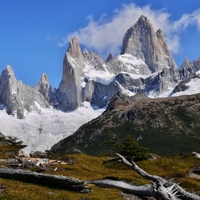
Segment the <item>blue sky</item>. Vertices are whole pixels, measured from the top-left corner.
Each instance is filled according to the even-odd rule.
[[[62,63],[64,55],[68,47],[69,39],[76,34],[79,38],[82,48],[86,47],[89,50],[97,51],[104,59],[110,51],[114,55],[119,55],[123,36],[128,28],[136,22],[141,14],[147,16],[154,26],[155,30],[161,28],[165,36],[168,45],[179,67],[187,56],[190,60],[197,60],[200,55],[200,1],[198,0],[138,0],[110,0],[106,1],[98,0],[0,0],[0,23],[1,27],[0,36],[0,74],[7,65],[11,65],[14,70],[16,78],[23,81],[26,84],[33,86],[39,82],[42,73],[46,73],[53,87],[58,88],[62,74]]]

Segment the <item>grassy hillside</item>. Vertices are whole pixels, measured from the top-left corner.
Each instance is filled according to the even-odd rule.
[[[133,99],[128,101],[120,96],[115,97],[110,103],[106,112],[97,118],[80,127],[78,131],[71,136],[61,141],[57,144],[53,146],[52,151],[59,154],[72,153],[76,148],[84,153],[92,155],[100,155],[109,153],[114,148],[110,145],[104,145],[105,141],[110,140],[109,132],[116,134],[118,138],[122,139],[129,134],[133,135],[135,139],[140,138],[139,144],[148,148],[149,148],[150,152],[165,156],[168,155],[180,155],[180,156],[193,151],[199,151],[200,135],[200,94],[194,95],[160,99],[143,99],[135,100]]]

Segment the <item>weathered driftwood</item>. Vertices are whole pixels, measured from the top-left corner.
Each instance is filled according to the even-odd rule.
[[[187,192],[177,184],[166,180],[161,177],[154,175],[149,174],[136,165],[135,162],[131,161],[133,162],[131,163],[122,156],[119,154],[115,154],[120,158],[120,162],[121,162],[128,167],[132,169],[151,182],[152,184],[145,185],[141,186],[137,186],[131,185],[120,181],[106,180],[101,180],[93,181],[89,182],[92,183],[98,186],[102,187],[111,188],[115,188],[119,189],[124,192],[137,195],[140,196],[149,196],[159,200],[179,200],[177,199],[186,200],[200,200],[199,196],[192,193]]]
[[[63,176],[54,175],[38,173],[20,169],[0,168],[0,177],[2,178],[13,179],[31,183],[37,184],[41,185],[55,188],[60,189],[65,189],[74,191],[78,191],[83,193],[87,193],[92,191],[92,189],[88,187],[86,187],[86,182],[84,181],[69,177]]]

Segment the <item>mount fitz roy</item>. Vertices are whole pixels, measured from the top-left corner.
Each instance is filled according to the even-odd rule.
[[[181,67],[178,68],[168,48],[161,30],[155,32],[151,23],[145,16],[141,16],[137,22],[131,27],[127,31],[124,36],[120,55],[113,57],[110,53],[105,62],[96,52],[90,52],[85,48],[82,53],[80,48],[78,39],[76,36],[70,41],[68,49],[64,56],[63,65],[62,79],[58,88],[53,90],[46,74],[42,74],[41,79],[35,87],[31,87],[26,85],[21,81],[16,80],[12,67],[8,65],[3,71],[0,78],[0,108],[6,110],[7,114],[15,116],[20,119],[25,119],[31,112],[41,113],[42,109],[46,109],[55,108],[67,112],[71,112],[79,108],[84,106],[86,101],[94,108],[105,108],[108,104],[110,100],[116,93],[121,92],[122,94],[132,96],[137,93],[143,92],[149,97],[165,97],[176,96],[184,94],[192,94],[200,92],[200,88],[190,89],[194,84],[189,84],[199,80],[200,58],[196,61],[190,61],[186,58]],[[0,128],[0,132],[4,132]]]
[[[100,108],[105,107],[113,95],[119,91],[123,92],[125,91],[132,95],[139,92],[144,91],[149,96],[154,97],[158,97],[167,92],[165,96],[169,96],[172,89],[180,82],[185,79],[193,77],[200,68],[200,60],[191,62],[186,59],[181,67],[178,69],[165,41],[161,30],[154,32],[153,26],[146,17],[141,16],[135,25],[134,25],[124,34],[123,43],[120,55],[114,58],[110,54],[106,63],[97,53],[89,52],[86,48],[82,53],[80,48],[78,38],[75,36],[70,42],[69,47],[64,57],[62,79],[57,90],[52,91],[47,75],[43,74],[39,83],[34,88],[24,85],[21,81],[17,81],[11,67],[7,66],[1,75],[0,84],[0,91],[1,103],[5,105],[8,114],[17,115],[18,118],[23,118],[31,111],[39,111],[39,108],[47,108],[51,105],[64,111],[71,111],[81,106],[85,100]]]

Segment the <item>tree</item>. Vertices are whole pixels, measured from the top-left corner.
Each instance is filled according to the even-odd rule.
[[[128,159],[132,159],[136,161],[138,160],[142,160],[146,159],[150,157],[150,155],[148,151],[148,148],[141,146],[139,144],[132,135],[128,134],[124,139],[120,140],[114,133],[110,132],[108,134],[113,138],[105,143],[113,143],[115,153],[116,152],[118,152],[123,155]]]
[[[132,158],[134,160],[141,160],[146,159],[150,157],[150,153],[149,155],[148,150],[146,147],[140,146],[133,136],[129,134],[128,136],[123,139],[121,143],[118,143],[118,152],[123,155],[129,159]]]
[[[22,149],[28,146],[22,143],[24,142],[20,140],[16,137],[8,136],[8,137],[4,139],[5,144],[10,146],[14,146],[18,148],[18,149]]]
[[[23,149],[24,148],[28,146],[24,144],[23,145],[23,141],[18,139],[19,138],[15,137],[9,136],[8,138],[11,145],[15,146],[19,149]]]

